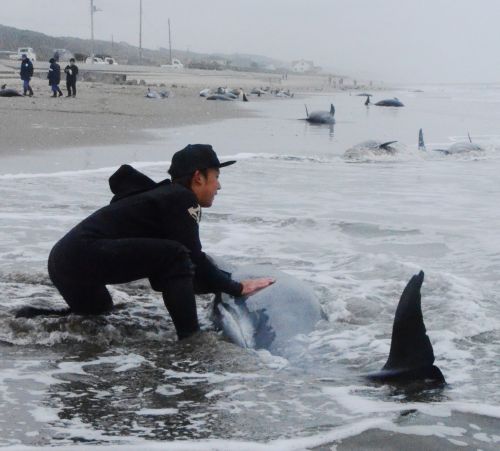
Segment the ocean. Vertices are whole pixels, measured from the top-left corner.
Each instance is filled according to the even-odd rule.
[[[241,104],[256,113],[254,117],[152,132],[157,138],[139,145],[56,150],[1,158],[0,177],[0,446],[16,449],[45,446],[100,447],[108,449],[218,449],[222,450],[295,449],[354,449],[367,436],[386,449],[407,449],[403,445],[425,443],[428,449],[498,449],[500,441],[500,283],[500,209],[500,85],[428,85],[374,93],[372,101],[398,96],[405,108],[365,107],[363,98],[347,92],[302,96]],[[75,224],[111,199],[107,179],[121,163],[130,163],[156,180],[165,178],[171,155],[189,143],[211,143],[222,159],[238,159],[237,164],[221,170],[221,188],[212,208],[204,210],[200,236],[206,252],[232,264],[269,264],[304,281],[315,291],[327,316],[311,334],[297,337],[291,353],[277,356],[263,350],[243,350],[226,341],[212,329],[210,296],[199,297],[198,309],[205,334],[199,339],[178,343],[161,298],[145,281],[110,287],[117,307],[110,315],[93,318],[78,317],[15,319],[12,312],[24,305],[59,307],[66,305],[49,281],[45,264],[52,245]],[[448,385],[415,390],[371,384],[363,375],[381,368],[387,359],[395,309],[401,292],[411,276],[422,269],[425,273],[422,297],[423,316],[436,358]],[[346,150],[365,140],[396,141],[394,155],[363,151],[354,159],[343,158]],[[304,103],[312,110],[328,110],[331,102],[336,108],[336,126],[316,126],[306,123]],[[470,139],[485,150],[449,156],[432,150]],[[418,129],[423,128],[427,151],[417,149]]]

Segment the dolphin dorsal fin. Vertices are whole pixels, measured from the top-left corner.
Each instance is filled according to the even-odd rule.
[[[402,293],[396,312],[393,327],[391,346],[389,356],[383,370],[406,370],[432,366],[434,362],[434,356],[433,349],[425,328],[421,307],[421,295],[420,291],[424,278],[424,274],[421,270],[418,275],[413,276]]]
[[[306,114],[307,119],[309,116],[307,105],[305,103],[304,107],[305,105]]]
[[[379,148],[382,149],[389,150],[388,147],[392,144],[396,143],[398,141],[388,141],[390,142],[385,142],[379,145]]]
[[[469,142],[472,143],[471,136],[470,137],[470,133],[468,130],[468,134]]]
[[[366,105],[367,107],[370,103],[370,96],[366,96],[365,106]]]
[[[333,117],[335,114],[335,108],[333,104],[331,104],[330,113],[331,116]]]
[[[421,127],[419,131],[418,142],[418,149],[421,150],[425,151],[426,149],[423,136],[423,131]]]

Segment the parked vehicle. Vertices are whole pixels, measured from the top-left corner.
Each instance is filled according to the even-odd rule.
[[[171,64],[169,64],[161,65],[162,68],[182,69],[184,68],[184,66],[179,59],[173,58]]]
[[[17,53],[10,55],[9,58],[15,60],[21,60],[23,54],[26,54],[29,59],[33,62],[35,62],[37,57],[36,58],[36,54],[33,49],[34,48],[28,47],[21,47],[23,48],[18,48]]]
[[[87,57],[85,61],[86,64],[105,64],[104,60],[102,58],[98,57]]]

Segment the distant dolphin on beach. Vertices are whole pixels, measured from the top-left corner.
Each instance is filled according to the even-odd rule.
[[[23,96],[21,93],[14,89],[10,88],[5,88],[4,85],[5,86],[4,84],[0,90],[0,97],[10,97]]]
[[[454,143],[449,147],[444,149],[440,148],[432,149],[430,151],[439,152],[446,155],[461,154],[469,152],[483,152],[484,150],[481,146],[472,142],[470,135],[468,135],[470,141],[458,142]],[[418,146],[419,150],[425,151],[427,150],[424,141],[423,132],[420,128],[418,139]]]
[[[376,156],[381,155],[393,155],[397,153],[397,149],[391,145],[398,141],[392,141],[384,142],[373,140],[368,140],[363,142],[359,143],[352,147],[348,149],[344,152],[343,158],[353,160],[359,159],[365,157],[372,155]]]
[[[161,91],[159,92],[155,90],[150,90],[152,89],[148,88],[148,91],[145,96],[147,98],[157,99],[161,99],[168,98],[169,94],[169,92],[167,91]]]
[[[230,271],[233,278],[237,280],[265,275],[275,278],[276,283],[248,297],[234,298],[226,294],[215,295],[213,315],[215,324],[233,343],[245,348],[267,349],[273,353],[283,353],[292,338],[300,334],[307,334],[313,331],[318,321],[326,318],[313,291],[297,279],[267,265],[265,266],[246,266]],[[440,370],[434,365],[434,355],[432,346],[426,332],[421,309],[421,296],[420,291],[425,274],[421,271],[418,275],[413,276],[402,293],[396,312],[393,327],[391,349],[387,362],[380,371],[366,375],[371,381],[386,382],[408,382],[418,380],[429,380],[441,383],[446,382]]]
[[[403,107],[404,105],[398,98],[394,97],[393,99],[387,99],[381,100],[375,103],[375,106],[394,107]]]
[[[305,105],[306,112],[306,116],[305,120],[310,123],[317,124],[334,124],[335,120],[334,116],[335,114],[335,108],[333,104],[331,104],[330,111],[314,111],[310,113],[308,111],[307,105]]]

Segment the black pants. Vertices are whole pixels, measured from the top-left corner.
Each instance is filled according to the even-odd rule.
[[[85,314],[99,314],[112,310],[113,302],[105,285],[124,283],[144,278],[149,278],[152,288],[156,291],[162,292],[164,302],[172,318],[179,338],[184,338],[199,330],[193,284],[194,273],[187,249],[179,243],[170,240],[141,238],[84,240],[71,238],[69,234],[55,245],[50,254],[48,264],[49,275],[52,281],[74,313]]]
[[[76,95],[76,80],[68,80],[67,78],[66,85],[68,93],[68,96],[72,96],[75,97]]]

